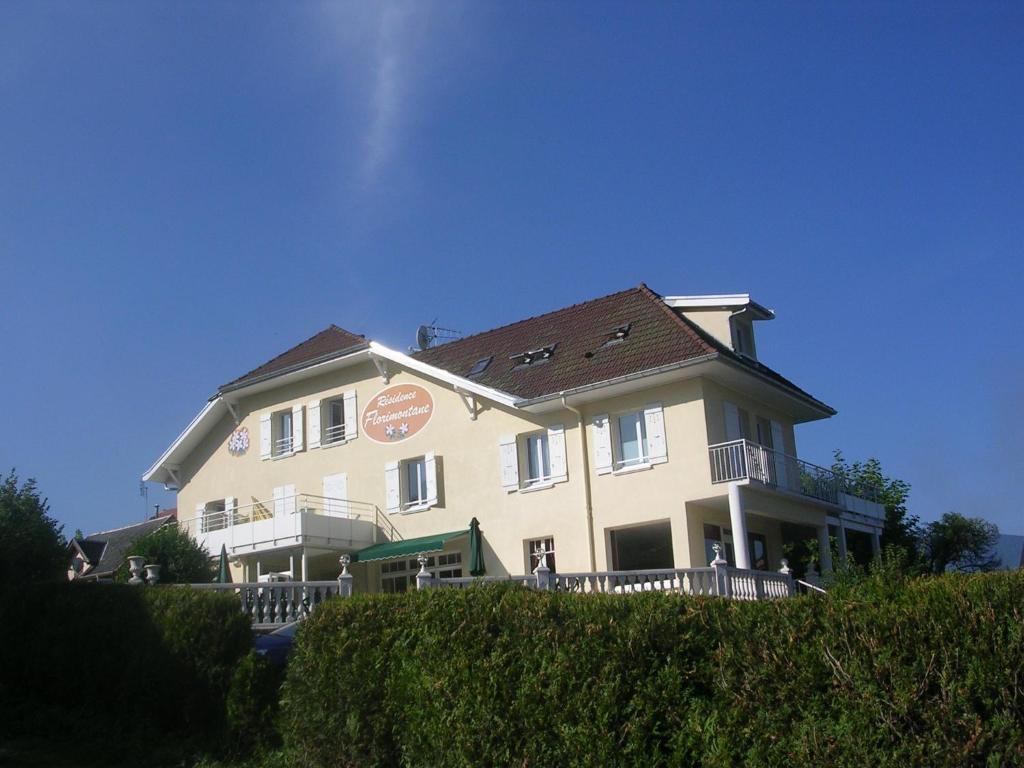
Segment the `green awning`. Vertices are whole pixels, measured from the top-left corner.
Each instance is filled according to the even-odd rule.
[[[398,541],[380,543],[369,547],[354,554],[353,561],[363,562],[383,560],[441,551],[447,541],[465,536],[469,533],[469,529]]]

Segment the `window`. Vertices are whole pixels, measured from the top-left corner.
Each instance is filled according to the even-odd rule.
[[[555,550],[553,541],[553,537],[548,537],[527,541],[527,548],[529,567],[529,573],[533,573],[540,564],[541,557],[540,552],[544,550],[546,565],[552,572],[556,572],[555,559]]]
[[[493,358],[493,356],[482,358],[476,361],[469,371],[466,377],[472,377],[480,375],[487,369]]]
[[[638,469],[649,469],[668,460],[667,449],[665,411],[660,403],[650,403],[641,410],[615,415],[601,414],[593,417],[591,424],[594,449],[594,469],[597,474],[626,473]]]
[[[385,463],[385,479],[386,505],[389,513],[412,512],[423,511],[439,503],[439,481],[440,471],[438,467],[441,459],[432,452],[422,456],[399,461]]]
[[[617,570],[639,570],[670,569],[674,567],[674,557],[671,525],[670,521],[661,521],[607,531],[612,558],[612,569]]]
[[[709,566],[716,556],[712,546],[716,543],[720,545],[729,566],[736,566],[733,538],[730,529],[725,529],[715,525],[704,524],[705,553]],[[768,570],[769,566],[766,538],[763,534],[748,532],[748,544],[751,568],[757,570]]]
[[[273,456],[279,456],[291,453],[294,449],[293,432],[294,423],[293,418],[293,413],[290,409],[273,414]]]
[[[425,461],[423,457],[405,461],[405,492],[403,502],[403,507],[412,507],[423,503],[427,498]]]
[[[324,419],[322,443],[326,445],[346,440],[345,406],[343,397],[327,401],[321,410]]]
[[[525,483],[526,487],[551,482],[551,470],[548,433],[536,433],[525,437],[525,445],[527,457],[527,477]]]
[[[647,463],[648,457],[648,451],[646,425],[643,411],[620,415],[617,420],[617,445],[616,468],[628,467]]]
[[[208,502],[200,506],[202,510],[197,510],[201,513],[200,526],[202,533],[224,529],[228,527],[229,523],[227,512],[226,500],[222,499]]]
[[[503,436],[499,441],[499,452],[502,487],[508,492],[538,490],[568,480],[564,425],[553,425],[545,430],[524,434]]]
[[[384,562],[381,566],[381,588],[384,593],[399,593],[416,589],[416,576],[420,570],[420,566],[416,558]],[[461,552],[450,552],[428,557],[426,566],[428,571],[436,578],[459,578],[463,576]]]
[[[759,416],[756,419],[756,431],[757,442],[761,445],[768,448],[773,448],[773,440],[770,420]]]

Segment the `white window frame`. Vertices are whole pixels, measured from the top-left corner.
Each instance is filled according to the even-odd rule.
[[[343,394],[326,398],[321,403],[321,447],[329,447],[342,444],[348,441],[348,425],[345,418],[345,402]],[[335,407],[339,409],[341,416],[340,424],[332,424],[332,413]]]
[[[401,461],[401,478],[402,510],[407,511],[423,506],[428,498],[426,484],[426,460],[425,455]],[[411,480],[410,474],[413,467],[417,467],[416,488],[417,495],[415,500],[412,495]]]
[[[524,478],[521,484],[521,490],[538,490],[543,487],[551,487],[554,479],[551,468],[549,435],[547,431],[538,431],[521,435],[523,463],[522,473]],[[535,460],[541,468],[541,473],[536,477],[532,477],[531,466]],[[531,443],[535,441],[537,456],[531,448]],[[547,471],[543,471],[545,463]]]
[[[647,440],[647,429],[644,409],[619,413],[613,416],[612,431],[613,471],[616,475],[651,468],[650,452]],[[635,420],[635,436],[640,447],[640,455],[635,459],[626,460],[622,458],[623,437],[621,431],[621,419],[632,416]]]
[[[406,591],[416,590],[416,576],[421,570],[418,560],[414,557],[381,562],[380,570],[380,591],[385,593],[385,581],[395,580],[402,578],[406,579]],[[435,578],[461,578],[464,572],[465,565],[462,558],[462,551],[452,551],[435,553],[427,556],[427,571]]]
[[[273,412],[271,416],[272,432],[272,459],[283,458],[294,455],[295,451],[295,415],[291,407]],[[288,421],[288,435],[283,435],[285,416]]]
[[[539,564],[539,559],[537,555],[540,545],[544,545],[545,549],[545,559],[547,567],[553,572],[555,572],[555,556],[554,535],[550,536],[544,536],[534,539],[525,540],[527,573],[534,573]],[[535,558],[537,558],[537,564],[533,563]]]

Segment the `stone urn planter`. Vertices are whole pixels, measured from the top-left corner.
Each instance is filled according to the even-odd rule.
[[[145,557],[140,556],[130,556],[127,558],[129,570],[131,575],[128,583],[135,586],[142,585],[144,582],[142,575]]]
[[[145,564],[146,578],[149,585],[154,585],[159,582],[161,565],[157,564]]]

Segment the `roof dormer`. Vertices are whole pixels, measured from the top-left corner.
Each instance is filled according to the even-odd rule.
[[[667,305],[736,353],[757,359],[755,336],[753,326],[754,321],[774,319],[774,312],[753,301],[748,294],[718,294],[695,296],[667,296],[663,299]]]

